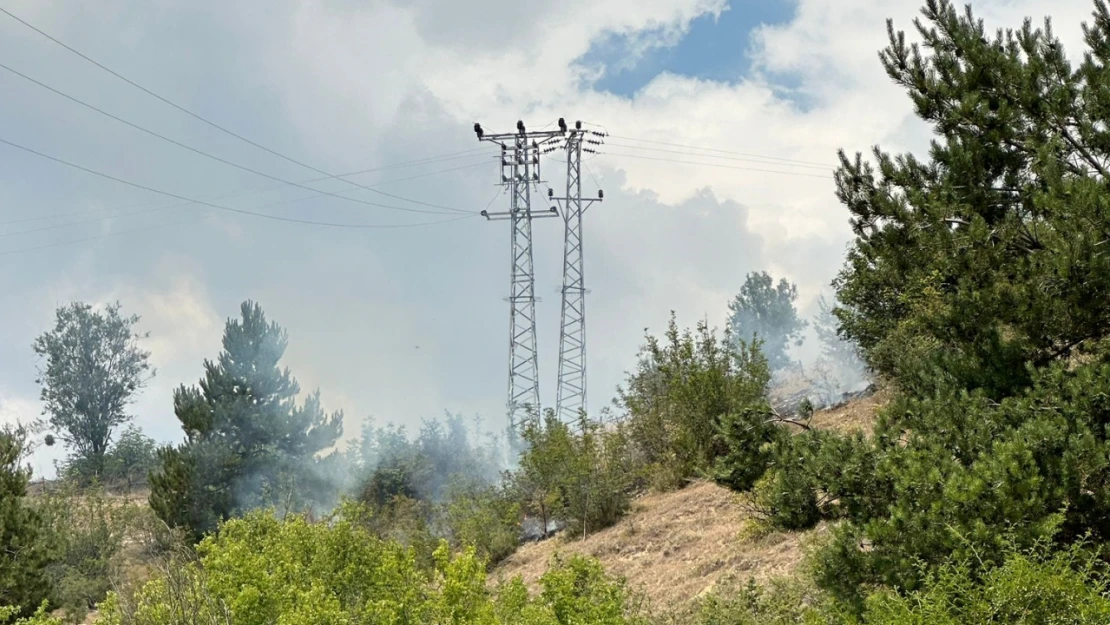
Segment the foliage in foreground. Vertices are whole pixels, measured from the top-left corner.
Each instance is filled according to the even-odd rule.
[[[49,616],[45,605],[42,605],[27,617],[19,617],[21,610],[15,606],[5,606],[0,603],[0,624],[15,625],[63,625],[63,622],[60,618]]]
[[[966,623],[1047,625],[1061,623],[1076,625],[1099,625],[1110,622],[1110,584],[1103,563],[1095,555],[1084,551],[1084,545],[1076,544],[1062,551],[1050,552],[1044,544],[1027,552],[1010,551],[1003,564],[978,577],[968,559],[946,563],[929,572],[923,588],[907,597],[886,590],[875,594],[867,600],[866,625],[960,625]]]
[[[363,512],[350,503],[326,523],[313,523],[298,515],[279,520],[270,512],[257,511],[225,523],[198,545],[198,560],[179,559],[134,594],[112,594],[101,608],[104,625],[174,625],[201,622],[259,625],[274,623],[374,623],[417,624],[442,623],[486,625],[511,624],[569,625],[574,624],[624,625],[643,622],[624,584],[605,575],[597,563],[578,558],[556,564],[542,579],[543,593],[531,598],[519,581],[509,583],[493,594],[488,588],[484,566],[471,549],[454,555],[444,543],[435,550],[434,567],[427,571],[418,566],[412,550],[377,537],[358,521]]]
[[[805,572],[791,578],[780,578],[763,585],[722,580],[714,590],[684,609],[664,615],[662,621],[668,625],[1005,625],[1020,623],[1026,625],[1099,625],[1110,622],[1110,583],[1105,564],[1086,544],[1077,543],[1061,551],[1044,542],[1023,550],[1012,544],[1001,550],[997,565],[985,570],[971,557],[954,559],[932,568],[922,563],[924,583],[918,590],[904,594],[885,587],[870,593],[860,614],[855,614],[815,585]]]
[[[26,432],[22,427],[0,426],[0,606],[23,606],[24,616],[48,597],[50,587],[45,568],[54,556],[53,551],[43,537],[46,531],[45,523],[39,512],[30,505],[25,495],[31,471],[23,466],[26,438]]]
[[[120,557],[125,539],[142,510],[133,503],[109,499],[101,489],[78,490],[74,482],[60,484],[58,490],[35,497],[34,505],[46,523],[43,539],[54,551],[54,557],[45,568],[51,589],[50,602],[51,609],[63,609],[70,620],[77,622],[83,620],[87,611],[104,599],[114,583],[120,579]]]

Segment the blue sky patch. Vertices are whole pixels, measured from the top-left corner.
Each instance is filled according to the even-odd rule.
[[[688,32],[674,45],[649,49],[638,59],[630,59],[637,47],[637,35],[610,34],[592,43],[591,48],[576,62],[584,67],[604,67],[604,74],[592,85],[595,89],[623,96],[631,96],[658,75],[665,72],[707,80],[733,83],[747,74],[751,65],[749,54],[751,33],[762,24],[783,24],[793,19],[796,8],[795,0],[730,0],[727,9],[718,16],[704,15],[692,21]]]

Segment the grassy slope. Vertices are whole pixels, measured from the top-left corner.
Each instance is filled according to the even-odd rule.
[[[710,590],[719,580],[728,575],[760,581],[791,574],[803,559],[803,545],[809,535],[824,531],[823,525],[809,532],[791,533],[775,532],[765,536],[749,537],[745,535],[746,517],[735,493],[709,482],[698,482],[678,492],[646,495],[636,501],[630,514],[617,525],[586,538],[572,540],[559,536],[541,542],[524,545],[491,572],[491,581],[520,575],[533,588],[555,553],[580,553],[598,558],[608,571],[625,577],[634,588],[643,591],[655,607],[674,608]],[[811,421],[814,427],[847,432],[858,429],[871,430],[876,410],[887,402],[887,393],[880,393],[816,413]]]

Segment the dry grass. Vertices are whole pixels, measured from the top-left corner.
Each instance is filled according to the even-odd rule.
[[[869,396],[813,413],[811,423],[812,427],[819,429],[830,430],[846,434],[857,431],[871,432],[875,423],[877,412],[891,400],[891,394],[887,389],[882,389]]]
[[[657,607],[672,607],[690,600],[710,589],[726,573],[762,580],[791,574],[802,559],[801,543],[804,534],[775,533],[757,538],[744,538],[745,518],[734,493],[712,483],[699,482],[681,491],[646,496],[636,501],[632,512],[618,525],[588,537],[571,542],[556,538],[523,546],[491,572],[491,581],[519,576],[533,589],[556,552],[582,554],[598,558],[608,572],[625,577],[633,588],[644,592]]]
[[[748,578],[763,581],[792,574],[803,559],[802,544],[810,535],[825,531],[823,525],[809,532],[797,533],[774,532],[754,538],[748,530],[748,519],[735,493],[709,482],[699,482],[678,492],[648,495],[637,500],[628,516],[617,525],[581,540],[567,540],[560,537],[524,545],[491,572],[491,583],[518,576],[533,590],[555,554],[582,554],[598,558],[608,572],[625,577],[632,587],[645,593],[655,606],[666,609],[677,608],[711,589],[724,577],[730,574],[743,583]],[[890,393],[882,390],[872,395],[814,413],[812,427],[848,433],[859,430],[869,432],[874,424],[876,412],[890,401]]]

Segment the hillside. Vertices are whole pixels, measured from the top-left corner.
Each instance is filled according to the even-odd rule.
[[[491,580],[508,579],[518,575],[533,589],[552,557],[558,553],[587,555],[597,558],[609,572],[624,576],[632,587],[645,593],[655,606],[676,607],[711,589],[720,580],[729,575],[761,581],[791,574],[803,560],[803,546],[812,534],[824,532],[823,525],[809,532],[793,533],[776,532],[752,538],[745,531],[748,519],[737,494],[710,482],[700,481],[678,492],[646,495],[635,501],[630,514],[617,525],[585,538],[572,540],[561,535],[547,540],[524,545],[492,571]],[[871,429],[876,411],[887,401],[887,393],[880,392],[813,414],[813,427],[842,431]]]
[[[712,483],[699,482],[677,492],[645,496],[636,502],[630,515],[617,525],[581,540],[568,541],[559,537],[523,546],[491,572],[494,579],[508,579],[520,575],[532,589],[555,553],[578,553],[598,558],[609,572],[624,576],[632,586],[644,592],[655,605],[669,606],[690,600],[710,588],[726,573],[748,574],[758,580],[790,574],[801,561],[804,534],[774,533],[764,537],[745,539],[742,534],[746,520],[734,493]]]

